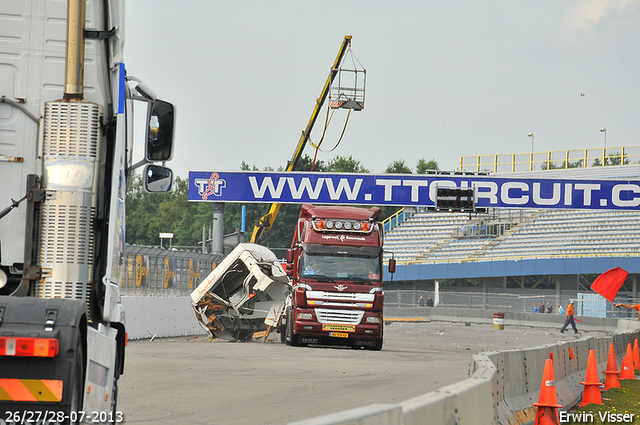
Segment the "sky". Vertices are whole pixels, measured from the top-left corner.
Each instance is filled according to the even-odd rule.
[[[186,178],[189,170],[210,171],[238,170],[243,161],[259,169],[285,167],[310,117],[345,35],[352,35],[351,51],[359,64],[366,69],[366,97],[364,110],[351,112],[342,142],[331,152],[318,152],[318,159],[327,162],[337,155],[355,158],[374,173],[382,173],[393,160],[404,160],[413,170],[419,159],[435,159],[443,170],[459,169],[461,156],[523,153],[534,152],[592,148],[610,147],[640,145],[640,0],[432,1],[418,0],[390,1],[217,0],[127,0],[125,14],[125,61],[128,73],[146,82],[161,98],[177,105],[176,150],[169,165],[179,177]],[[339,109],[333,116],[322,145],[326,151],[336,146],[348,113]],[[312,141],[319,141],[323,132],[326,104],[311,134]],[[308,145],[304,152],[313,158],[314,149]]]

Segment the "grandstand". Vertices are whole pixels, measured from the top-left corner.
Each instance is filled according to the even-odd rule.
[[[625,303],[638,301],[640,266],[640,211],[606,210],[532,209],[502,210],[494,209],[480,213],[437,212],[426,208],[406,208],[385,221],[385,262],[394,256],[398,265],[395,275],[384,274],[388,289],[410,292],[410,299],[431,293],[435,280],[469,278],[482,280],[482,287],[480,294],[482,301],[475,308],[493,308],[487,300],[492,296],[513,294],[513,282],[520,282],[518,298],[543,296],[554,305],[588,295],[592,278],[612,268],[621,267],[630,273],[627,284],[619,294]],[[626,165],[518,172],[514,164],[512,173],[493,174],[500,177],[539,178],[543,173],[545,178],[588,179],[612,179],[636,182],[640,181],[640,165],[621,162]],[[510,302],[497,307],[505,310],[527,308],[523,305]],[[608,305],[606,315],[619,314]],[[533,283],[528,286],[524,283],[528,278]]]
[[[495,211],[489,215],[476,215],[433,212],[421,209],[385,235],[385,248],[393,254],[399,263],[425,263],[512,260],[530,258],[620,256],[640,256],[640,213],[632,211],[537,210],[525,211]]]

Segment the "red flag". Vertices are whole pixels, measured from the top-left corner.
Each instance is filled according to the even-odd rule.
[[[617,268],[609,270],[597,277],[591,285],[591,289],[601,295],[609,301],[613,302],[620,288],[623,284],[628,276],[628,272],[618,267]]]

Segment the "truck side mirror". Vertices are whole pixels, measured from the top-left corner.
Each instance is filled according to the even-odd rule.
[[[285,268],[286,274],[290,277],[294,276],[293,275],[293,271],[294,265],[293,265],[295,254],[295,250],[293,249],[288,249],[287,252],[286,263]]]
[[[145,167],[144,171],[143,182],[144,190],[149,193],[166,193],[171,191],[173,179],[173,173],[171,169],[156,165],[150,164]]]
[[[146,159],[149,161],[167,161],[171,160],[173,153],[174,125],[175,117],[175,108],[173,104],[162,100],[155,100],[149,108],[147,124],[146,147]]]
[[[293,263],[294,259],[294,253],[295,253],[294,249],[291,249],[287,250],[287,255],[286,259],[287,263]]]
[[[395,273],[396,269],[396,261],[394,258],[390,258],[392,259],[389,259],[388,268],[389,273],[391,274]]]

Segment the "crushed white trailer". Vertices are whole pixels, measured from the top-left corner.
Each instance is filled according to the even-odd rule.
[[[191,294],[196,316],[201,326],[214,338],[245,341],[255,337],[267,337],[272,328],[280,329],[286,300],[291,290],[290,281],[280,262],[272,251],[258,244],[244,243],[237,246],[201,283]]]

